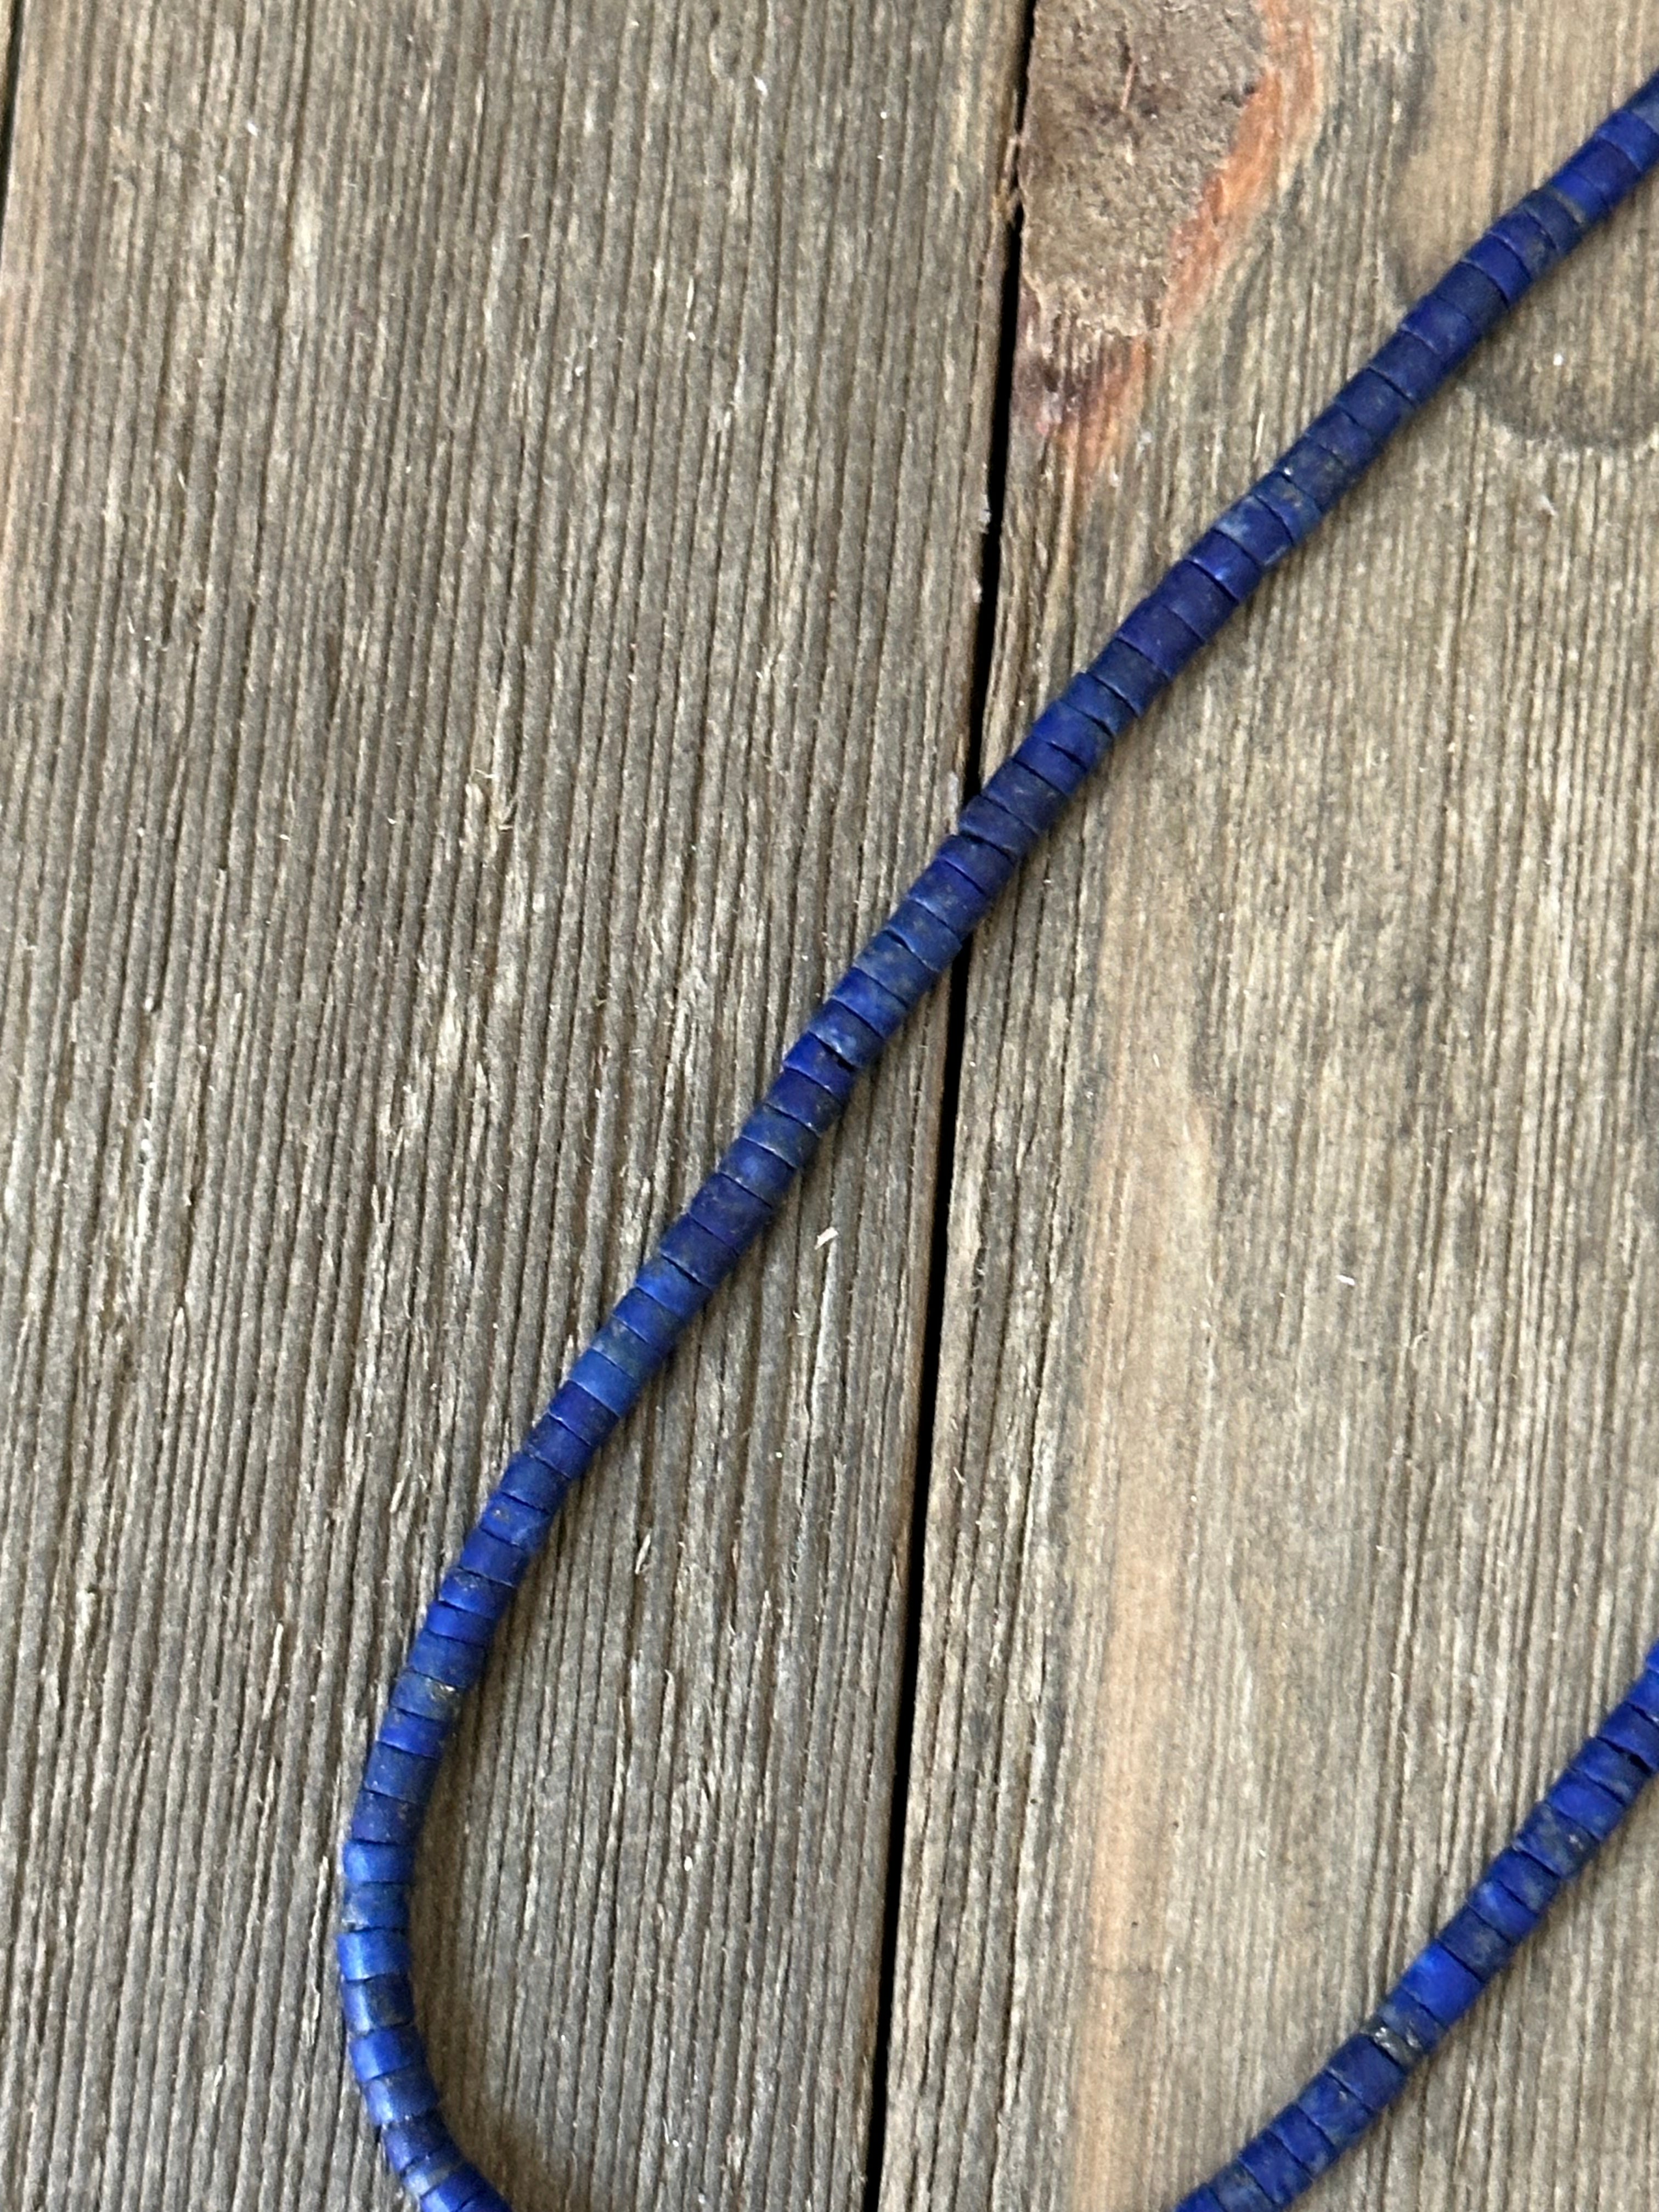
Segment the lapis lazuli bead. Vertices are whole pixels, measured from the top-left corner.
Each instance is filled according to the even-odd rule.
[[[1374,2117],[1364,2103],[1327,2068],[1313,2078],[1297,2099],[1297,2103],[1322,2134],[1339,2150],[1349,2148],[1364,2134]]]
[[[1338,2160],[1338,2148],[1296,2101],[1275,2116],[1267,2131],[1276,2136],[1297,2161],[1316,2178],[1329,2169]]]
[[[1167,687],[1169,679],[1154,662],[1136,648],[1119,630],[1090,667],[1097,679],[1122,697],[1137,714],[1144,714]]]
[[[347,1885],[405,1885],[413,1879],[416,1853],[413,1846],[348,1841],[343,1848],[341,1857],[343,1875]]]
[[[1416,2000],[1445,2027],[1452,2027],[1474,2002],[1483,1985],[1479,1978],[1437,1942],[1431,1942],[1409,1965],[1397,1985],[1401,1993]]]
[[[1209,2185],[1223,2212],[1274,2212],[1273,2201],[1242,2164],[1236,2162],[1213,2176]]]
[[[1372,2039],[1362,2034],[1350,2039],[1332,2056],[1328,2070],[1373,2113],[1380,2112],[1405,2087],[1408,2070],[1394,2062]]]
[[[1265,2131],[1250,2141],[1240,2153],[1237,2163],[1249,2172],[1273,2208],[1290,2206],[1310,2185],[1314,2177],[1291,2155],[1280,2139],[1270,2131]]]
[[[343,1977],[341,1993],[343,2018],[349,2033],[368,2033],[378,2027],[404,2025],[414,2020],[413,1990],[405,1971],[356,1978]]]
[[[1494,285],[1511,309],[1529,290],[1535,279],[1529,267],[1513,246],[1495,232],[1490,232],[1468,250],[1464,258],[1465,264],[1477,269]]]

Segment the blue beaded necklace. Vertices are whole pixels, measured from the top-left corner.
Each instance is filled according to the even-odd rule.
[[[735,1140],[644,1265],[506,1468],[416,1632],[369,1753],[344,1849],[339,1972],[349,2059],[388,2161],[422,2212],[508,2212],[503,2197],[462,2155],[446,2127],[416,2021],[408,1920],[418,1836],[459,1701],[482,1674],[495,1632],[565,1498],[704,1305],[766,1227],[886,1043],[951,965],[1004,888],[1115,743],[1336,503],[1509,311],[1659,165],[1658,75],[1547,182],[1500,219],[1407,314],[1397,331],[1271,470],[1167,574],[970,801],[929,864],[813,1016]],[[1364,2134],[1619,1825],[1659,1768],[1659,1645],[1639,1678],[1367,2021],[1237,2159],[1182,2200],[1176,2212],[1266,2212],[1291,2204]]]

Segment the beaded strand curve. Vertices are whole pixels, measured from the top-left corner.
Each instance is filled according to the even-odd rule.
[[[946,971],[994,901],[1115,743],[1321,520],[1522,296],[1659,166],[1659,76],[1654,76],[1552,179],[1503,216],[1408,313],[1393,336],[1279,461],[1173,567],[971,800],[922,873],[814,1014],[734,1142],[649,1257],[510,1462],[416,1634],[373,1744],[343,1851],[343,1898],[337,1957],[349,2059],[389,2163],[422,2212],[508,2212],[502,2197],[463,2155],[447,2129],[416,2020],[408,1924],[417,1838],[460,1699],[482,1674],[495,1630],[568,1494],[708,1299],[766,1227],[890,1038]],[[1176,2212],[1266,2212],[1291,2204],[1368,2129],[1613,1831],[1659,1768],[1659,1645],[1642,1675],[1374,2013],[1285,2110]]]

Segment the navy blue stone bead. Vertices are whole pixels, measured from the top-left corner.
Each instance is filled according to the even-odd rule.
[[[1623,112],[1634,115],[1652,125],[1659,132],[1659,72],[1626,103]]]
[[[394,1680],[390,1700],[392,1708],[451,1723],[460,1703],[461,1692],[447,1683],[440,1681],[412,1666],[406,1664]],[[462,1553],[464,1562],[471,1540]]]
[[[1569,252],[1579,243],[1591,221],[1583,211],[1547,185],[1525,197],[1517,206],[1543,230],[1561,257]]]
[[[963,831],[995,846],[1016,863],[1026,857],[1039,842],[1038,833],[982,791],[965,804],[959,817]]]
[[[940,970],[925,960],[890,926],[885,926],[856,955],[853,965],[890,992],[908,1009],[920,1003],[936,981]]]
[[[1486,236],[1504,244],[1522,263],[1534,283],[1556,265],[1562,256],[1551,234],[1538,222],[1524,203],[1505,212],[1492,227]]]
[[[1138,605],[1119,627],[1117,639],[1143,656],[1167,680],[1172,680],[1195,655],[1205,641],[1166,604],[1157,589]]]
[[[1091,668],[1086,667],[1074,674],[1062,696],[1063,702],[1106,731],[1114,741],[1135,720],[1135,711],[1126,698],[1102,680]]]
[[[407,1883],[381,1883],[374,1884],[348,1884],[342,1893],[340,1926],[349,1931],[378,1928],[407,1930],[410,1918],[410,1893]]]
[[[880,1057],[888,1032],[866,1022],[842,1001],[831,995],[815,1012],[807,1025],[809,1030],[847,1064],[860,1072],[868,1068]]]
[[[1137,715],[1144,714],[1167,686],[1168,679],[1158,667],[1118,632],[1090,665],[1090,672],[1100,683],[1122,697]]]
[[[1013,757],[1022,766],[1066,798],[1071,798],[1081,787],[1089,774],[1073,757],[1032,733],[1026,738],[1017,749]]]
[[[406,1972],[343,1981],[339,1993],[348,2033],[367,2033],[379,2027],[404,2025],[414,2020],[413,1990]]]
[[[342,1847],[341,1863],[343,1880],[349,1885],[407,1885],[413,1878],[416,1856],[414,1846],[349,1841]]]
[[[1360,475],[1364,464],[1356,465],[1338,455],[1309,434],[1296,443],[1282,458],[1274,473],[1287,478],[1321,515],[1328,514]]]
[[[540,1548],[551,1528],[552,1515],[498,1487],[489,1497],[480,1514],[478,1527],[506,1543],[531,1554]],[[478,1641],[477,1637],[465,1635],[455,1623],[434,1619],[428,1612],[428,1625],[435,1635],[461,1641]]]
[[[523,1451],[570,1482],[579,1480],[591,1464],[594,1452],[586,1441],[560,1419],[550,1407],[541,1413],[524,1441]],[[637,1297],[630,1314],[640,1310]],[[626,1293],[623,1304],[635,1293]],[[642,1328],[635,1333],[645,1334]]]
[[[1297,544],[1305,541],[1323,519],[1324,510],[1285,473],[1281,464],[1261,480],[1255,489],[1259,497],[1281,521]]]
[[[1310,426],[1306,439],[1322,447],[1346,465],[1352,483],[1374,461],[1382,447],[1382,439],[1365,427],[1341,405],[1334,403]]]
[[[1510,305],[1502,287],[1475,262],[1466,257],[1455,264],[1435,287],[1430,296],[1451,306],[1479,337],[1489,334],[1504,319]],[[1510,256],[1511,266],[1522,279],[1525,274]]]
[[[995,897],[1015,872],[1017,863],[999,848],[957,832],[947,836],[942,843],[939,855],[975,883],[989,897]]]
[[[746,1249],[773,1219],[775,1209],[769,1202],[718,1171],[709,1176],[692,1198],[687,1210],[690,1218],[738,1254]]]
[[[1421,406],[1438,391],[1448,371],[1423,340],[1401,329],[1385,343],[1372,360],[1371,367],[1414,406]]]
[[[1272,505],[1265,501],[1255,489],[1245,494],[1218,518],[1214,526],[1219,533],[1235,539],[1264,571],[1273,568],[1291,551],[1298,540]]]
[[[832,1128],[839,1118],[845,1102],[822,1083],[803,1073],[798,1066],[785,1066],[775,1079],[766,1095],[768,1103],[822,1137]],[[686,1264],[677,1249],[670,1253],[678,1264]]]
[[[837,1110],[849,1101],[856,1087],[858,1070],[849,1066],[817,1037],[808,1032],[799,1036],[785,1053],[782,1071],[796,1073],[829,1094]]]
[[[550,1413],[544,1413],[531,1430],[522,1451],[516,1451],[503,1470],[499,1486],[543,1513],[556,1513],[576,1483],[592,1464],[592,1444]],[[653,1317],[649,1324],[662,1329],[673,1319],[635,1291],[626,1291],[623,1299],[634,1298],[633,1312]],[[474,1609],[482,1613],[485,1607],[479,1603]],[[507,1610],[504,1601],[498,1610]]]
[[[1478,344],[1480,332],[1465,314],[1437,287],[1416,303],[1403,319],[1402,329],[1422,341],[1448,373],[1461,364]]]
[[[1506,1966],[1514,1954],[1515,1944],[1470,1905],[1465,1905],[1441,1929],[1437,1941],[1485,1984]]]
[[[1167,574],[1159,590],[1164,601],[1201,641],[1212,641],[1235,611],[1236,601],[1200,565],[1188,557],[1178,561]]]
[[[428,2204],[432,2192],[439,2185],[460,2171],[465,2162],[453,2138],[444,2146],[415,2160],[400,2176],[407,2193],[424,2208]]]
[[[1558,1813],[1600,1842],[1605,1842],[1619,1826],[1627,1808],[1618,1798],[1570,1768],[1550,1789],[1547,1800]]]
[[[485,1531],[476,1527],[465,1541],[459,1562],[465,1569],[514,1589],[522,1580],[532,1565],[532,1555],[502,1542]]]
[[[1516,1837],[1516,1846],[1565,1879],[1576,1875],[1589,1861],[1596,1850],[1596,1838],[1546,1801],[1533,1808]]]
[[[480,2193],[467,2203],[464,2212],[511,2212],[511,2209],[493,2186],[486,2181]]]
[[[364,2104],[374,2125],[382,2127],[392,2122],[407,2121],[437,2111],[440,2101],[436,2086],[423,2062],[418,2062],[362,2085]]]
[[[443,1601],[441,1595],[428,1606],[424,1625],[435,1634],[457,1640],[487,1645],[493,1641],[494,1622],[477,1612],[451,1606]]]
[[[887,927],[937,981],[948,969],[966,941],[966,931],[946,926],[933,910],[908,895],[900,903]]]
[[[1535,282],[1534,273],[1515,248],[1493,231],[1487,234],[1465,253],[1463,265],[1473,266],[1487,277],[1511,308],[1517,304]]]
[[[1641,1765],[1650,1775],[1659,1774],[1659,1725],[1627,1700],[1616,1708],[1601,1727],[1601,1736]]]
[[[1273,2208],[1289,2207],[1310,2186],[1313,2178],[1293,2157],[1279,2137],[1267,2130],[1244,2146],[1236,2163],[1248,2172]]]
[[[614,1310],[614,1318],[649,1350],[659,1367],[679,1341],[684,1324],[679,1316],[635,1284],[623,1293]],[[771,1154],[739,1139],[732,1151],[770,1162],[772,1169],[787,1182],[793,1178],[787,1165]],[[557,1471],[573,1480],[584,1470],[588,1457],[584,1449],[583,1467]],[[572,1437],[572,1443],[580,1446],[580,1440]]]
[[[1328,2063],[1328,2070],[1351,2092],[1373,2113],[1380,2112],[1404,2089],[1409,2075],[1407,2069],[1396,2063],[1373,2039],[1362,2034],[1345,2041]]]
[[[1188,553],[1187,560],[1211,578],[1237,605],[1242,605],[1254,593],[1267,570],[1236,538],[1213,529],[1200,538]]]
[[[1294,2159],[1315,2178],[1322,2174],[1337,2162],[1339,2149],[1301,2107],[1298,2103],[1292,2103],[1274,2118],[1267,2131],[1279,2139]]]
[[[1407,1968],[1397,1985],[1397,1992],[1417,2002],[1448,2029],[1467,2012],[1481,1993],[1483,1982],[1440,1942],[1431,1942]]]
[[[1650,174],[1659,165],[1659,130],[1629,108],[1616,111],[1595,135],[1619,147],[1639,175]]]
[[[1550,189],[1570,202],[1589,222],[1599,222],[1610,214],[1641,179],[1639,171],[1613,143],[1595,137],[1550,179]]]
[[[1519,1945],[1536,1927],[1540,1913],[1516,1897],[1500,1881],[1489,1873],[1482,1877],[1470,1894],[1467,1909],[1477,1914],[1513,1947]]]
[[[695,1220],[684,1213],[663,1233],[659,1248],[675,1264],[711,1290],[718,1287],[735,1268],[738,1255],[729,1244],[716,1237]],[[800,1078],[791,1075],[775,1080],[769,1096],[779,1097],[786,1079],[792,1086],[790,1095],[813,1093],[822,1100],[826,1095]]]
[[[580,1384],[568,1377],[561,1385],[551,1401],[550,1412],[592,1448],[597,1449],[616,1427],[618,1417]]]
[[[1369,366],[1358,372],[1338,393],[1334,405],[1352,417],[1364,433],[1375,438],[1380,448],[1413,413],[1412,404],[1393,383]]]
[[[379,1740],[417,1756],[432,1759],[440,1757],[450,1735],[450,1719],[436,1719],[404,1712],[392,1706],[383,1715],[378,1732]],[[447,1579],[447,1583],[456,1579],[453,1574]]]
[[[1541,1917],[1559,1894],[1564,1877],[1527,1852],[1511,1844],[1497,1856],[1487,1869],[1487,1877],[1500,1885],[1535,1916]]]
[[[472,2212],[472,2208],[478,2205],[487,2185],[483,2176],[469,2165],[464,2165],[437,2186],[428,2197],[422,2212]]]
[[[408,1843],[417,1838],[423,1819],[424,1808],[410,1801],[362,1789],[355,1801],[350,1827],[351,1839],[368,1842]]]
[[[1065,811],[1066,797],[1048,781],[1034,774],[1016,755],[1000,764],[987,782],[985,795],[1028,826],[1036,839],[1047,832]]]
[[[1573,1769],[1613,1796],[1626,1808],[1634,1804],[1650,1778],[1646,1768],[1599,1735],[1590,1737],[1572,1762]]]
[[[670,1258],[658,1252],[647,1259],[637,1273],[635,1287],[674,1316],[684,1328],[707,1304],[710,1289]],[[755,1141],[771,1141],[773,1130],[791,1132],[805,1158],[810,1158],[817,1146],[816,1137],[803,1130],[798,1122],[763,1106],[752,1114],[744,1130]],[[763,1125],[766,1133],[764,1139],[756,1133]]]
[[[380,2136],[382,2151],[393,2172],[403,2178],[421,2161],[454,2147],[446,2123],[435,2113],[389,2124]]]
[[[412,1962],[409,1939],[404,1932],[386,1929],[343,1931],[335,1940],[342,1983],[359,1983],[387,1977],[407,1977]]]
[[[1040,714],[1028,737],[1052,747],[1073,759],[1080,771],[1079,782],[1101,764],[1111,748],[1115,737],[1111,728],[1073,702],[1071,687],[1051,703]],[[1097,686],[1091,689],[1109,697]]]
[[[1209,2185],[1223,2212],[1273,2212],[1273,2202],[1242,2164],[1236,2163],[1226,2167],[1212,2177]]]
[[[908,899],[926,908],[964,940],[988,910],[992,895],[942,857],[937,855],[910,887]]]
[[[1188,2194],[1176,2208],[1176,2212],[1222,2212],[1222,2209],[1212,2188],[1207,2184]]]
[[[826,1007],[843,1009],[874,1036],[876,1055],[901,1027],[909,1010],[908,1003],[854,965],[839,979],[826,1000]]]
[[[523,1450],[508,1461],[497,1486],[498,1492],[516,1499],[550,1522],[572,1487],[571,1479]],[[510,1593],[499,1592],[501,1601],[491,1618],[500,1619]],[[455,1602],[444,1588],[440,1590],[448,1602]],[[481,1612],[485,1609],[476,1605],[470,1609]]]
[[[655,1376],[662,1364],[662,1355],[651,1338],[634,1329],[618,1311],[613,1310],[595,1333],[591,1348],[596,1355],[623,1373],[641,1390]]]
[[[781,1204],[797,1180],[795,1169],[775,1152],[739,1136],[729,1148],[720,1162],[720,1172],[754,1194],[774,1209]]]
[[[1374,2116],[1365,2104],[1327,2068],[1313,2078],[1295,2101],[1339,2151],[1352,2147],[1370,2127]]]
[[[404,2027],[373,2030],[353,2039],[348,2044],[348,2057],[356,2078],[361,2084],[411,2065],[424,2063],[424,2051],[419,2034],[411,2025]]]
[[[1414,2051],[1419,2058],[1431,2055],[1445,2036],[1446,2026],[1407,1991],[1395,1988],[1378,2006],[1376,2019]]]
[[[417,1633],[410,1650],[410,1664],[420,1672],[459,1690],[470,1688],[483,1673],[486,1653],[482,1646],[436,1636],[423,1627]]]

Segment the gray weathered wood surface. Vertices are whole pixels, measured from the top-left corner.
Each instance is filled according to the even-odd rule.
[[[888,903],[948,812],[964,744],[1006,223],[999,200],[1021,51],[1016,9],[858,6],[784,17],[768,7],[70,5],[28,10],[3,266],[5,1189],[4,1956],[0,2199],[9,2208],[348,2206],[392,2200],[341,2065],[330,1958],[333,1850],[368,1728],[430,1578],[557,1368],[707,1163],[867,915]],[[563,1529],[528,1594],[441,1802],[419,1943],[436,2063],[465,2140],[524,2204],[855,2203],[866,2156],[943,1031],[939,1009]]]
[[[945,822],[967,751],[1024,0],[399,5],[261,10],[240,0],[27,0],[0,264],[0,1547],[2,2203],[9,2209],[390,2205],[340,2059],[328,1962],[334,1843],[367,1727],[419,1601],[515,1430],[735,1120],[787,1033]],[[958,1102],[934,1006],[554,1540],[440,1801],[418,1939],[434,2057],[461,2133],[521,2209],[860,2204],[877,2070],[886,2104],[882,2206],[1139,2209],[1177,2194],[1288,2091],[1428,1926],[1659,1626],[1652,1479],[1659,938],[1647,896],[1659,794],[1644,720],[1659,505],[1659,204],[1650,199],[1550,291],[1114,767],[973,955]],[[1659,0],[1586,14],[1558,0],[1038,0],[1019,172],[1026,217],[988,757],[1183,536],[1244,481],[1467,231],[1659,58]],[[1365,2156],[1328,2202],[1635,2208],[1658,2201],[1659,1857],[1645,1820]],[[890,2050],[877,2033],[896,1748],[911,1742]],[[921,1360],[943,1109],[954,1162],[939,1376]],[[921,1592],[907,1589],[918,1429],[937,1387]],[[922,1605],[915,1715],[902,1710],[906,1605]]]
[[[1278,2107],[1369,2005],[1635,1667],[1659,1620],[1655,1390],[1659,1299],[1659,916],[1652,896],[1659,798],[1650,690],[1659,603],[1659,206],[1650,196],[1528,311],[1258,608],[1184,683],[982,938],[972,969],[907,1851],[885,2206],[1139,2212],[1179,2196]],[[1588,11],[1542,1],[1181,10],[1060,0],[1039,16],[1030,100],[1024,337],[1012,448],[992,754],[1121,605],[1267,460],[1465,237],[1570,149],[1659,56],[1659,5]],[[1322,2204],[1643,2209],[1659,2201],[1659,1808],[1651,1808]]]

